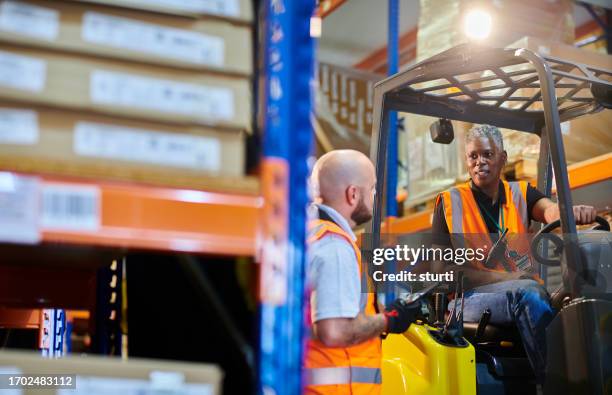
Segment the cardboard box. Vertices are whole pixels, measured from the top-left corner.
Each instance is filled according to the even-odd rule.
[[[470,125],[466,123],[454,121],[455,139],[449,145],[434,143],[431,139],[429,127],[437,118],[414,114],[400,113],[398,117],[403,118],[406,132],[398,134],[398,160],[408,168],[408,173],[401,168],[398,174],[398,186],[408,185],[408,195],[404,205],[409,206],[420,203],[430,198],[436,193],[442,191],[455,184],[465,171],[465,161],[463,131],[463,125]]]
[[[217,365],[211,364],[179,362],[136,358],[125,359],[91,355],[83,356],[68,355],[61,358],[43,358],[40,353],[4,350],[0,355],[0,368],[5,374],[57,376],[57,382],[63,377],[63,383],[68,384],[68,375],[72,386],[62,389],[50,387],[14,390],[19,394],[30,395],[54,395],[68,392],[77,395],[113,392],[119,394],[167,392],[190,393],[221,394],[222,381],[224,373]]]
[[[247,76],[252,75],[252,39],[249,27],[233,25],[227,22],[213,19],[194,19],[168,15],[163,15],[75,2],[53,2],[37,0],[16,1],[12,0],[1,0],[0,5],[0,41],[5,42],[82,53],[170,66],[237,74]]]
[[[477,2],[470,0],[421,0],[417,39],[417,60],[421,61],[457,45],[470,41],[464,32],[464,19],[466,14],[477,5],[479,9],[485,10],[491,15],[492,25],[490,36],[480,43],[489,46],[502,48],[514,41],[526,35],[532,35],[551,41],[573,44],[575,26],[573,20],[574,1],[566,0],[535,1],[525,0],[485,0]]]
[[[379,75],[322,63],[319,66],[319,81],[322,98],[339,125],[347,129],[349,135],[355,134],[363,137],[371,135],[372,129],[373,87],[375,83],[385,77]]]
[[[218,131],[200,127],[172,126],[132,120],[121,120],[89,113],[59,110],[48,107],[19,105],[14,103],[0,102],[0,169],[15,171],[145,183],[173,187],[232,190],[238,189],[242,181],[237,181],[244,173],[244,133],[239,131]]]
[[[89,110],[108,114],[128,116],[151,120],[249,129],[251,122],[250,80],[203,74],[193,71],[179,70],[57,53],[5,45],[0,48],[0,98],[81,110]]]
[[[571,163],[582,161],[593,157],[612,152],[612,142],[610,125],[612,125],[612,113],[608,110],[604,110],[597,113],[579,117],[561,124],[567,161]],[[545,56],[547,55],[605,69],[612,70],[612,56],[593,51],[578,48],[561,43],[548,41],[533,37],[525,37],[507,46],[511,48],[525,48]],[[509,142],[508,147],[513,151],[508,154],[514,160],[519,160],[523,156],[536,155],[539,151],[539,138],[515,131],[504,131],[505,137]],[[532,89],[521,89],[516,95],[523,96],[532,96],[536,91]],[[557,97],[561,96],[568,89],[557,89]],[[535,103],[534,108],[542,108],[542,101]],[[525,135],[519,137],[515,134]]]
[[[242,23],[251,23],[253,20],[253,6],[250,0],[73,0],[71,1],[82,2],[95,3],[146,11],[169,14],[194,17],[211,16]]]
[[[603,110],[601,112],[580,117],[562,125],[562,130],[567,162],[570,164],[586,160],[594,157],[612,152],[612,111],[608,110]]]
[[[530,50],[543,56],[550,56],[596,67],[612,70],[612,56],[589,50],[580,49],[574,46],[552,41],[542,39],[535,37],[526,36],[508,45],[507,48],[525,48]],[[528,89],[524,89],[525,94],[529,93]],[[564,91],[557,91],[557,96]]]

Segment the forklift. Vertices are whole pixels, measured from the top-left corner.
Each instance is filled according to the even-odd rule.
[[[540,136],[537,188],[550,198],[552,190],[553,170],[561,219],[542,227],[531,242],[532,258],[540,263],[541,272],[550,266],[560,266],[563,283],[551,296],[551,304],[557,315],[546,329],[547,359],[545,382],[537,385],[516,328],[489,325],[486,310],[478,323],[462,322],[462,302],[463,279],[456,281],[454,309],[449,314],[441,301],[446,293],[436,283],[410,296],[410,302],[417,302],[429,307],[430,314],[424,316],[402,334],[388,336],[383,342],[383,394],[434,394],[438,395],[505,394],[612,394],[612,240],[608,222],[599,216],[593,229],[577,231],[560,124],[566,121],[612,107],[612,71],[536,53],[526,49],[502,49],[465,44],[450,49],[377,83],[374,88],[373,132],[370,158],[376,167],[377,179],[373,219],[365,231],[372,235],[364,240],[364,252],[381,246],[381,227],[386,179],[390,112],[395,111],[439,118],[430,129],[433,142],[449,144],[454,138],[452,120],[497,126]],[[550,232],[560,227],[559,235]],[[548,257],[552,249],[556,257]]]

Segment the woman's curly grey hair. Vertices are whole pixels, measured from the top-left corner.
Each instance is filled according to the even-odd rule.
[[[492,140],[499,150],[503,151],[504,149],[503,138],[500,130],[495,126],[484,124],[481,125],[474,125],[468,132],[465,137],[466,144],[471,141],[480,138],[484,137]]]

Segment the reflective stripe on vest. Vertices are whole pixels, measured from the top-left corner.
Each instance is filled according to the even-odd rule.
[[[355,383],[382,384],[381,369],[377,368],[355,367],[327,367],[323,368],[315,368],[305,369],[305,385],[338,385]]]
[[[463,204],[460,192],[458,189],[454,187],[450,189],[451,204],[452,210],[452,233],[463,233]]]
[[[445,196],[450,196],[450,202],[444,201],[442,205],[448,228],[450,233],[463,233],[463,218],[464,214],[463,209],[463,203],[461,193],[457,187],[452,187]],[[452,239],[452,241],[455,248],[465,248],[465,240],[461,237],[456,237]],[[450,215],[447,211],[447,205],[450,205]]]
[[[526,230],[528,227],[528,223],[529,219],[527,209],[527,204],[525,195],[526,191],[524,193],[521,189],[521,186],[519,182],[510,182],[508,183],[512,197],[512,201]]]

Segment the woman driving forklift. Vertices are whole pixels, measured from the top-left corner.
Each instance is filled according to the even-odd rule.
[[[531,219],[542,223],[549,223],[559,219],[559,208],[556,204],[526,182],[508,182],[501,180],[501,173],[507,159],[501,132],[496,126],[478,125],[470,129],[465,138],[465,158],[471,181],[464,184],[456,186],[437,196],[432,223],[433,241],[439,245],[459,248],[466,243],[485,245],[488,250],[488,259],[483,262],[471,262],[459,267],[452,265],[437,266],[436,271],[461,270],[469,281],[464,303],[464,321],[477,322],[485,310],[490,309],[490,323],[497,325],[517,325],[527,356],[538,380],[543,381],[546,362],[546,348],[544,330],[554,316],[548,294],[536,275],[532,274],[532,268],[528,251],[529,242],[526,238],[516,235],[527,234]],[[573,210],[577,225],[594,222],[597,213],[593,206],[574,206]]]

